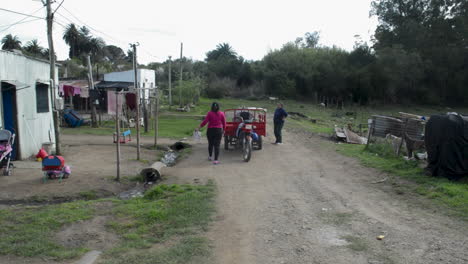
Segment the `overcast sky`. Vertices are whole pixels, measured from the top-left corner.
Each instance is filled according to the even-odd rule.
[[[227,42],[242,56],[247,59],[260,59],[270,50],[278,49],[284,44],[312,31],[319,31],[321,35],[320,44],[329,46],[334,45],[351,51],[355,40],[355,35],[361,35],[363,40],[368,41],[375,30],[376,18],[369,18],[371,0],[290,0],[286,1],[264,0],[239,0],[235,1],[217,0],[164,0],[65,0],[56,17],[57,21],[65,26],[72,21],[79,25],[85,24],[98,31],[91,31],[93,35],[103,38],[107,44],[117,45],[126,51],[130,42],[140,42],[138,53],[139,62],[164,61],[168,55],[179,57],[180,42],[184,42],[184,56],[200,60],[204,59],[207,51],[215,48],[218,43]],[[32,39],[37,38],[42,46],[47,47],[46,25],[45,21],[38,20],[14,26],[7,30],[5,26],[25,17],[0,11],[0,38],[9,33],[19,36],[23,44]],[[30,14],[42,7],[40,0],[0,0],[0,7],[24,13]],[[68,58],[68,47],[62,39],[63,27],[57,24],[54,27],[54,38],[57,54],[60,60]],[[45,17],[45,9],[37,11],[36,16]]]

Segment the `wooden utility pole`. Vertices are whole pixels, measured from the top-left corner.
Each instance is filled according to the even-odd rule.
[[[120,92],[116,91],[116,135],[116,141],[117,161],[116,159],[117,170],[116,181],[120,181],[120,119],[119,114],[120,116],[119,109],[119,93]]]
[[[92,72],[92,68],[90,56],[88,54],[87,58],[88,68],[88,75],[89,87],[90,91],[94,91],[95,88],[94,85],[93,77]],[[92,100],[91,99],[91,104],[92,112],[91,117],[92,123],[92,127],[98,127],[97,120],[96,102]]]
[[[134,78],[134,86],[136,94],[136,116],[137,114],[136,121],[137,143],[137,160],[140,160],[140,108],[140,91],[137,78],[137,51],[136,46],[140,44],[139,43],[135,44],[131,44],[131,45],[133,49],[133,58]]]
[[[172,81],[171,77],[172,71],[171,66],[172,62],[171,60],[172,56],[169,56],[169,71],[168,73],[169,77],[168,75],[169,89],[169,106],[172,106]]]
[[[182,89],[183,71],[183,66],[182,62],[183,54],[183,43],[181,43],[180,56],[180,74],[179,89],[179,106],[182,106]]]
[[[56,64],[54,47],[53,38],[53,22],[54,14],[52,11],[51,0],[43,0],[42,3],[46,5],[47,13],[47,30],[49,50],[50,72],[50,87],[51,91],[52,111],[54,125],[55,135],[56,155],[61,155],[61,147],[60,132],[59,117],[59,113],[58,109],[55,109],[56,92],[55,73],[55,64]]]
[[[154,145],[155,149],[157,147],[158,135],[158,128],[159,122],[158,124],[159,114],[159,90],[157,87],[155,90],[155,105],[154,110],[155,108],[154,119],[154,124],[155,132]]]

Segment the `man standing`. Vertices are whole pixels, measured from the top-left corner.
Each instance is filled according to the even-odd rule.
[[[287,112],[283,109],[283,105],[282,103],[278,103],[277,105],[277,109],[275,110],[274,117],[273,122],[274,120],[274,132],[276,140],[274,144],[282,144],[282,133],[281,131],[284,125],[284,121],[287,116],[288,116]]]

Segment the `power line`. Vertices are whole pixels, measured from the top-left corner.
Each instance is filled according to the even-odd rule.
[[[6,28],[0,31],[0,33],[5,31],[16,25],[24,23],[27,23],[22,21],[26,20],[28,17],[32,17],[37,19],[27,21],[29,22],[41,19],[46,19],[44,18],[33,16],[33,15],[44,8],[44,6],[41,7],[30,14],[28,15],[24,14],[22,14],[27,16],[10,25]],[[0,8],[0,10],[5,10],[7,9]],[[18,13],[14,11],[13,11],[11,12]],[[9,12],[11,11],[6,10]]]
[[[62,5],[63,4],[65,0],[62,0],[62,1],[59,5],[55,10],[53,13],[54,15]]]
[[[42,20],[44,19],[35,18],[30,20],[24,21],[19,21],[11,24],[1,25],[0,24],[0,28],[7,27],[9,28],[0,31],[1,32],[2,32],[13,26],[26,23],[33,22],[38,20]]]
[[[94,31],[100,34],[104,35],[113,40],[122,44],[126,43],[125,44],[126,46],[127,42],[117,39],[112,36],[93,27],[89,25],[80,19],[76,16],[64,6],[62,6],[63,9],[74,18],[79,22],[93,31]]]
[[[35,18],[44,19],[43,17],[34,16],[32,15],[26,14],[19,12],[15,11],[2,8],[0,8],[1,12],[2,11],[8,12],[21,15],[29,17],[31,17]],[[34,12],[34,13],[38,11],[44,7],[41,7],[40,9]]]
[[[63,9],[75,19],[79,22],[93,31],[103,35],[106,36],[112,40],[122,44],[125,44],[126,46],[126,42],[123,41],[115,38],[112,36],[106,33],[96,29],[92,27],[88,24],[83,21],[76,16],[64,6],[62,6]],[[148,51],[146,49],[142,48],[145,53],[146,53],[150,56],[157,59],[161,59],[161,57],[156,56],[152,54]],[[70,22],[73,23],[73,21],[61,14],[57,12],[57,14],[64,18]]]

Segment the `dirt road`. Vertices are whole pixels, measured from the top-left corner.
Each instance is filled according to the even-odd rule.
[[[218,217],[209,235],[213,242],[216,262],[221,264],[278,263],[409,263],[468,263],[468,230],[466,222],[448,217],[434,211],[434,207],[410,194],[397,193],[390,183],[373,184],[386,176],[374,170],[362,167],[355,160],[338,155],[331,144],[317,137],[294,132],[286,132],[284,136],[286,143],[281,146],[265,144],[263,151],[254,151],[252,160],[248,163],[241,161],[240,152],[222,151],[221,165],[215,166],[207,162],[206,144],[195,145],[193,155],[169,171],[168,177],[171,181],[192,183],[212,179],[218,184]],[[380,235],[386,236],[382,241],[375,238]],[[273,141],[270,136],[265,142]]]

